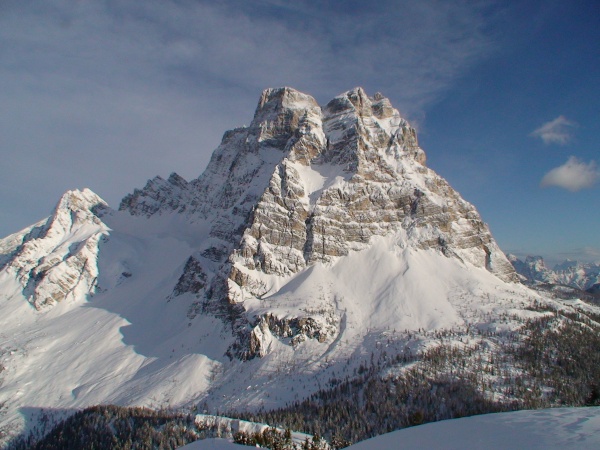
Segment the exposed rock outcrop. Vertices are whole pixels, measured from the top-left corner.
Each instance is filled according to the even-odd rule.
[[[22,285],[23,294],[36,309],[62,301],[71,295],[73,299],[78,299],[94,292],[98,275],[97,258],[100,239],[108,232],[108,228],[102,221],[100,217],[109,211],[108,205],[89,189],[68,191],[64,194],[49,218],[21,232],[3,239],[0,243],[3,259],[0,269],[12,274]]]

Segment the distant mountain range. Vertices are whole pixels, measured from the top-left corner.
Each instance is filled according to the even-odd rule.
[[[555,265],[553,269],[547,268],[542,257],[538,256],[527,256],[524,262],[514,255],[508,254],[508,258],[517,272],[525,283],[533,285],[542,283],[563,285],[594,293],[600,293],[600,263],[580,263],[576,261],[566,260],[559,264]]]

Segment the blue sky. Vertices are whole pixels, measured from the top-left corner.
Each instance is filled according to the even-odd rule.
[[[287,85],[311,94],[322,104],[345,90],[361,85],[371,95],[380,90],[418,130],[429,164],[479,210],[505,252],[543,255],[551,264],[563,259],[600,260],[600,185],[598,165],[600,156],[600,5],[597,1],[419,1],[359,1],[193,1],[189,0],[25,2],[6,0],[0,3],[0,234],[6,236],[48,215],[63,191],[88,186],[115,208],[123,196],[155,175],[167,176],[173,170],[190,180],[201,173],[225,130],[249,123],[263,88]]]

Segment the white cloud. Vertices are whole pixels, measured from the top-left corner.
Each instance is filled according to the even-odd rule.
[[[532,132],[529,136],[541,138],[545,144],[553,144],[566,145],[572,138],[572,129],[577,126],[577,123],[568,119],[565,116],[561,115],[555,119],[544,124]]]
[[[549,171],[541,180],[541,187],[557,186],[568,190],[574,192],[587,188],[591,188],[600,178],[600,172],[594,160],[586,163],[571,155],[566,163]]]

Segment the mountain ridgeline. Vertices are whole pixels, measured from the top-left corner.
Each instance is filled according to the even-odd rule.
[[[425,154],[418,144],[415,132],[391,105],[388,99],[378,94],[370,99],[360,87],[337,97],[322,108],[309,96],[289,88],[264,90],[250,126],[226,132],[203,175],[188,183],[174,173],[166,181],[158,177],[122,200],[119,210],[148,217],[173,211],[186,215],[192,221],[208,221],[208,237],[192,256],[179,281],[194,279],[203,281],[189,284],[187,289],[200,297],[198,308],[231,320],[240,339],[233,352],[238,357],[247,358],[266,353],[265,330],[286,337],[323,339],[336,330],[311,317],[298,317],[282,320],[264,314],[258,324],[243,313],[249,298],[260,299],[272,292],[278,278],[291,276],[318,262],[329,263],[354,251],[364,250],[373,236],[385,236],[403,231],[407,245],[421,249],[435,249],[447,256],[485,268],[505,281],[517,281],[516,274],[472,205],[463,200],[443,179],[425,167]],[[248,335],[249,324],[255,329]]]
[[[555,265],[553,269],[547,267],[542,257],[538,256],[527,256],[524,261],[521,260],[514,255],[508,255],[509,259],[524,282],[532,285],[541,284],[560,285],[567,286],[592,293],[600,293],[600,263],[580,263],[576,261],[566,260],[560,264]]]

